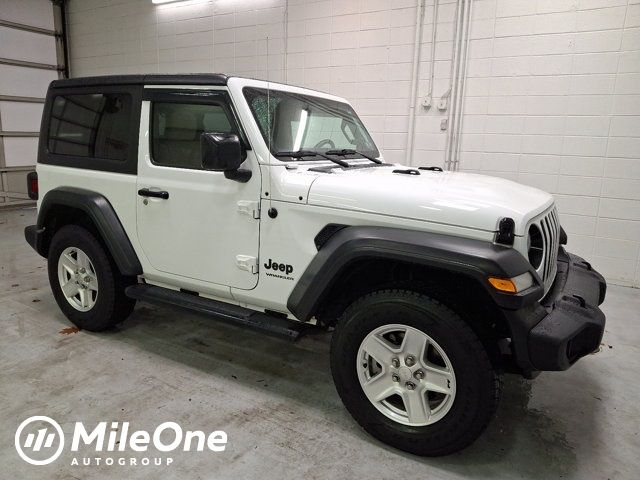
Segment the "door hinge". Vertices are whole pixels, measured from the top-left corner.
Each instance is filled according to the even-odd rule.
[[[258,260],[256,257],[245,255],[236,255],[236,264],[239,269],[251,272],[253,274],[258,274]]]
[[[238,209],[239,213],[248,215],[255,219],[260,219],[260,213],[259,202],[255,201],[250,201],[242,200],[237,202]]]

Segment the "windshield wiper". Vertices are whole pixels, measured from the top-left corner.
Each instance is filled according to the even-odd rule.
[[[349,163],[343,160],[337,159],[321,153],[309,150],[299,150],[297,151],[279,151],[274,154],[275,157],[287,157],[298,158],[316,156],[320,156],[333,162],[343,167],[347,168],[351,167]]]
[[[370,156],[358,151],[351,149],[341,149],[339,150],[329,150],[324,153],[327,155],[345,156],[350,155],[359,155],[375,163],[380,164],[384,164],[380,159]]]

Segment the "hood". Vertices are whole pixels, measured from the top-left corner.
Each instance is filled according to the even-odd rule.
[[[516,223],[516,235],[523,235],[525,227],[529,220],[551,206],[554,198],[548,193],[504,179],[476,174],[457,172],[440,172],[420,170],[420,176],[392,172],[406,167],[389,167],[365,168],[346,170],[336,170],[332,173],[319,175],[311,185],[308,198],[309,204],[439,223],[495,232],[500,218],[511,217]]]

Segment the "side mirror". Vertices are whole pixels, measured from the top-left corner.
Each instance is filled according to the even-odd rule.
[[[240,138],[236,134],[226,133],[205,133],[201,134],[200,142],[201,146],[202,164],[203,169],[213,171],[221,171],[225,173],[225,177],[234,180],[242,182],[247,182],[251,177],[251,170],[242,170],[238,167],[244,162]]]

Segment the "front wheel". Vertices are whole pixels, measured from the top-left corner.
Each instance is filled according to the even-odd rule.
[[[468,446],[481,434],[494,414],[499,399],[500,381],[481,342],[469,326],[455,313],[434,299],[415,292],[399,290],[383,290],[366,295],[349,306],[338,323],[331,345],[331,368],[337,390],[349,412],[364,429],[383,442],[410,453],[428,456],[447,455]]]
[[[74,225],[68,225],[60,228],[52,238],[48,258],[48,271],[50,284],[57,304],[70,321],[81,329],[93,331],[100,331],[110,328],[127,318],[134,308],[135,301],[127,297],[124,292],[125,287],[132,283],[133,279],[122,276],[102,244],[87,229]]]

